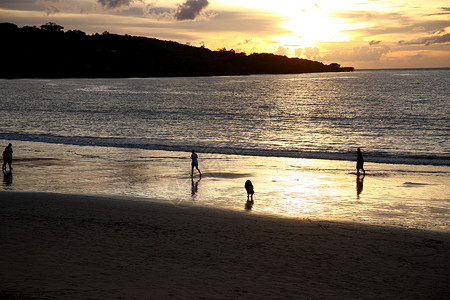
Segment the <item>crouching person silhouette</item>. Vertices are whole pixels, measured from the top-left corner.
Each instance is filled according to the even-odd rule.
[[[253,202],[254,187],[253,186],[252,182],[249,180],[248,179],[245,183],[245,188],[247,192],[247,201],[249,201]]]

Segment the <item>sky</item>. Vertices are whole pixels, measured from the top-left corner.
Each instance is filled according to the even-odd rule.
[[[410,0],[406,1],[384,0],[164,0],[0,0],[0,22],[8,22],[23,26],[39,26],[48,22],[53,22],[63,26],[65,30],[82,30],[88,34],[108,32],[168,40],[197,47],[202,45],[211,50],[224,49],[248,53],[271,53],[320,61],[326,63],[338,63],[344,66],[352,66],[358,69],[397,68],[425,68],[450,67],[450,2],[446,0]]]

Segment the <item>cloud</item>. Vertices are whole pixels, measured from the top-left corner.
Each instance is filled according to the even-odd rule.
[[[145,0],[0,0],[0,8],[4,8],[13,10],[34,11],[40,12],[44,9],[47,15],[52,15],[60,13],[75,13],[81,14],[95,12],[99,10],[108,11],[124,7],[128,8],[133,2],[142,2]]]
[[[45,1],[29,0],[0,0],[0,8],[5,9],[24,11],[42,11],[42,2],[44,2]]]
[[[366,37],[371,36],[388,35],[399,34],[406,35],[419,32],[433,32],[449,26],[449,21],[441,18],[427,19],[414,17],[405,12],[389,12],[363,11],[345,11],[332,14],[333,17],[346,20],[346,22],[363,24],[372,23],[373,25],[363,28],[350,29],[347,32],[356,36],[362,36]]]
[[[187,20],[193,20],[200,15],[201,12],[209,5],[209,1],[207,0],[187,0],[182,4],[178,5],[178,8],[175,14],[175,19],[180,21]]]
[[[423,26],[417,26],[411,29],[413,30],[411,31],[416,32],[421,32],[425,31],[425,27]]]
[[[302,48],[298,48],[294,50],[295,55],[296,57],[300,57],[302,55],[303,51],[303,50]]]
[[[58,13],[60,12],[60,4],[61,4],[59,0],[44,0],[43,2],[46,9],[47,15]]]
[[[105,10],[117,9],[122,7],[124,6],[129,7],[130,5],[134,0],[97,0],[102,6]]]
[[[290,33],[290,31],[279,26],[280,23],[287,20],[286,18],[275,16],[265,12],[255,11],[222,10],[214,16],[213,22],[210,22],[209,26],[199,26],[194,23],[188,24],[190,23],[183,24],[183,28],[195,28],[195,31],[199,32],[211,32],[213,31],[219,34],[226,33],[238,34],[239,35],[246,39],[253,39],[259,37],[264,37],[276,35],[281,35]]]
[[[373,40],[369,42],[370,47],[371,46],[378,45],[382,42],[378,40],[378,41]]]
[[[320,49],[316,47],[312,48],[313,47],[306,47],[303,52],[303,55],[307,57],[309,59],[313,59],[316,60],[320,53]]]
[[[404,41],[402,40],[398,42],[399,44],[410,45],[422,45],[429,46],[435,44],[439,44],[446,43],[450,42],[450,34],[445,34],[443,35],[437,36],[425,37],[413,40],[408,41]]]
[[[232,48],[236,48],[236,47],[249,44],[251,41],[252,43],[252,39],[245,39],[244,42],[240,42],[233,45]]]
[[[450,7],[441,7],[438,9],[442,10],[442,12],[430,14],[427,16],[441,15],[445,15],[450,14]]]
[[[446,30],[444,29],[440,29],[436,30],[430,33],[433,34],[442,34],[446,32]]]
[[[274,52],[278,55],[280,55],[285,56],[287,52],[288,49],[282,46],[279,46],[276,52]]]
[[[386,46],[368,47],[370,46],[361,46],[355,47],[350,51],[346,51],[338,50],[323,56],[324,57],[320,57],[322,61],[346,61],[346,62],[350,61],[354,62],[359,61],[379,61],[383,55],[384,56],[391,51],[390,47]]]
[[[152,5],[154,4],[150,4],[146,6],[143,9],[144,16],[151,17],[153,17],[159,20],[173,20],[175,12],[175,9],[171,8],[163,7],[156,7]]]
[[[339,11],[332,14],[333,17],[338,18],[348,19],[355,23],[362,22],[377,22],[379,25],[388,21],[399,22],[408,22],[411,18],[398,12],[388,12],[388,13],[373,11]]]
[[[60,13],[68,12],[73,13],[80,13],[82,14],[88,12],[95,11],[95,5],[93,1],[86,1],[64,0],[42,0],[40,1],[36,1],[36,3],[43,4],[47,15],[52,15]],[[39,12],[42,8],[42,5],[38,10]]]

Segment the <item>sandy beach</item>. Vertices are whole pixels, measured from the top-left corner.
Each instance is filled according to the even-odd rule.
[[[448,167],[368,164],[365,179],[354,175],[354,162],[274,157],[263,157],[198,153],[203,176],[190,178],[190,153],[107,147],[93,147],[16,141],[12,176],[4,178],[0,191],[0,263],[0,299],[446,299],[450,291],[450,243]],[[243,186],[246,179],[251,179],[255,187],[255,202],[251,210],[245,208],[246,194]]]
[[[200,207],[185,207],[117,197],[98,197],[50,193],[30,193],[1,191],[0,196],[0,234],[2,242],[0,249],[0,298],[5,299],[446,299],[450,291],[450,237],[448,233],[365,225],[353,223],[317,221],[295,218],[279,218]]]

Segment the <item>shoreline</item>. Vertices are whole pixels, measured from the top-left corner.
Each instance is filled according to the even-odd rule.
[[[38,298],[57,298],[72,299],[89,298],[108,299],[117,298],[232,299],[262,299],[285,298],[316,299],[394,298],[401,299],[444,299],[450,291],[449,257],[450,251],[450,235],[445,233],[339,222],[315,221],[290,218],[277,218],[202,207],[182,207],[128,198],[42,193],[0,192],[0,232],[2,239],[0,258],[3,267],[0,273],[0,296],[25,299]]]
[[[110,148],[125,149],[143,151],[162,151],[170,153],[190,152],[194,147],[198,153],[205,153],[217,155],[235,155],[253,157],[291,159],[289,158],[324,160],[331,161],[354,162],[356,153],[352,152],[330,152],[326,154],[320,151],[314,150],[286,149],[282,150],[264,149],[235,148],[219,147],[213,147],[206,145],[198,146],[190,145],[169,145],[135,144],[131,144],[125,140],[121,143],[117,143],[118,138],[101,138],[77,137],[77,143],[68,141],[67,137],[57,136],[48,136],[46,139],[43,135],[25,134],[27,135],[15,134],[14,136],[0,137],[4,144],[13,141],[18,142],[60,144],[69,147],[87,147],[92,146],[106,148]],[[450,167],[450,157],[445,154],[440,155],[421,153],[393,153],[389,154],[376,152],[365,152],[365,163],[390,164],[399,166],[404,165],[444,168]]]

